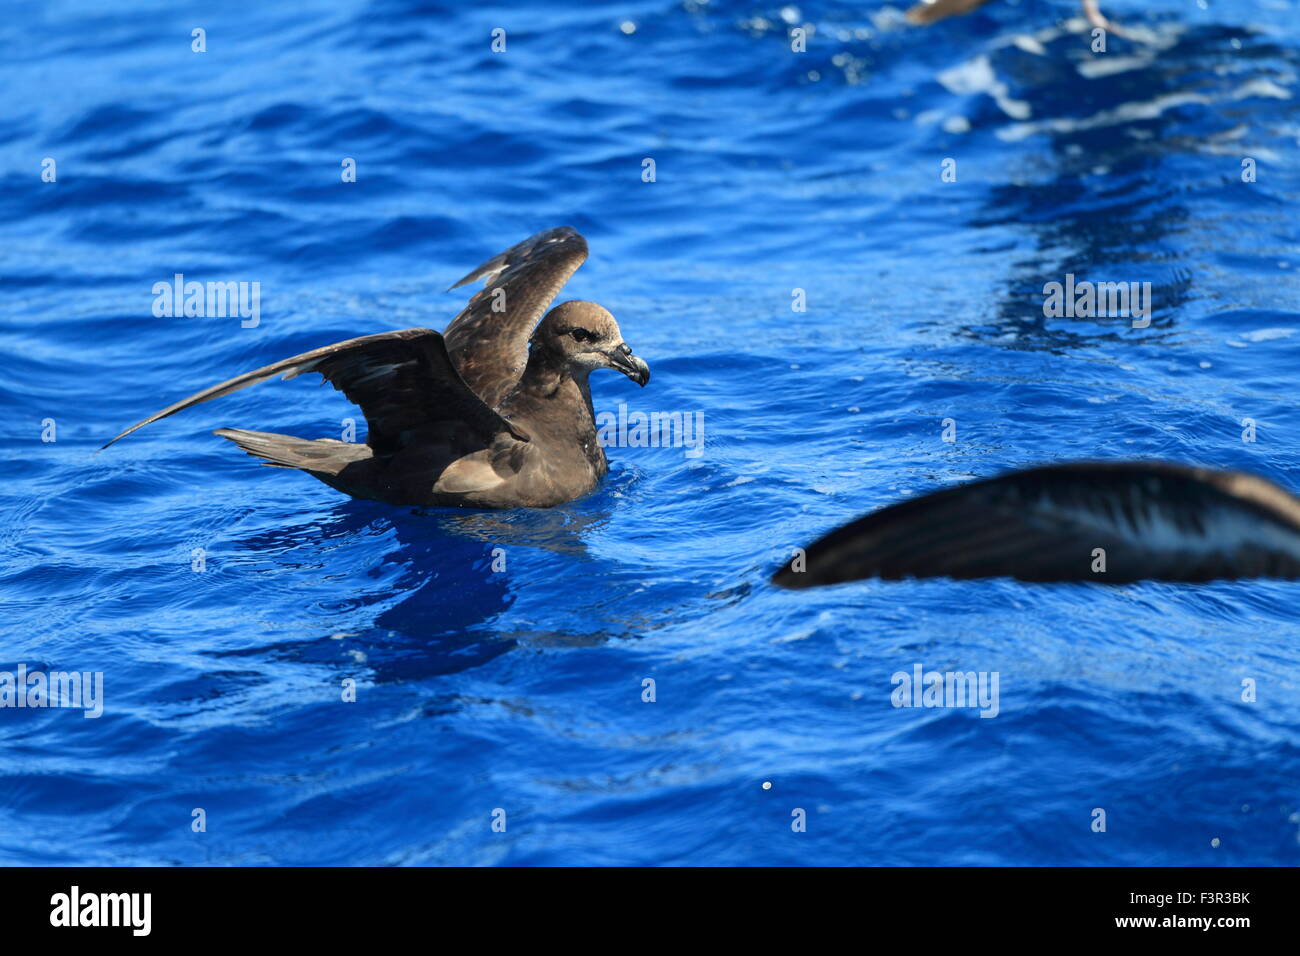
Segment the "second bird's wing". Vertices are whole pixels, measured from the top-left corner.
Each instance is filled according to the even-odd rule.
[[[827,534],[777,572],[772,581],[784,587],[803,588],[875,577],[886,579],[938,577],[963,578],[1010,577],[1030,581],[1081,581],[1126,583],[1138,580],[1194,581],[1255,577],[1300,578],[1300,500],[1273,483],[1252,475],[1158,463],[1097,462],[1040,467],[951,487],[886,507]]]

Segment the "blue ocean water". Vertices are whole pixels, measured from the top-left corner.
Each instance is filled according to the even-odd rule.
[[[776,591],[766,577],[796,547],[875,506],[1010,467],[1077,458],[1158,458],[1247,469],[1299,489],[1300,235],[1299,19],[1296,0],[1117,0],[1102,7],[1132,32],[1097,54],[1072,2],[1002,2],[922,31],[903,24],[900,5],[709,0],[495,7],[433,2],[11,4],[0,19],[0,434],[0,669],[102,671],[104,713],[0,708],[0,864],[1279,864],[1300,862],[1300,603],[1294,583],[1035,587],[1008,581],[864,583],[813,592]],[[654,373],[645,391],[613,373],[592,377],[597,411],[704,413],[704,454],[677,447],[612,447],[609,478],[589,497],[552,511],[458,512],[351,501],[305,476],[260,467],[209,432],[223,425],[333,437],[356,409],[314,379],[264,384],[164,421],[96,454],[118,430],[204,385],[318,345],[380,330],[447,324],[465,299],[444,289],[481,260],[534,232],[564,223],[580,229],[593,253],[564,294],[606,304]],[[1153,320],[1044,318],[1042,287],[1066,277],[1152,283]],[[998,673],[1000,712],[892,707],[891,675],[915,667]],[[260,283],[260,319],[154,317],[154,283],[197,279]],[[791,51],[790,28],[808,31],[807,52]]]

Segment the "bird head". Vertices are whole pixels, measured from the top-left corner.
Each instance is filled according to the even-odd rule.
[[[534,334],[534,342],[560,356],[575,374],[605,368],[620,371],[641,386],[647,385],[650,374],[647,364],[634,354],[624,341],[616,320],[606,309],[592,302],[574,300],[561,303],[548,313]]]

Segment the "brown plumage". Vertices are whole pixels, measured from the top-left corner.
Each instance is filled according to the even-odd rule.
[[[483,278],[485,285],[442,334],[424,327],[369,335],[326,346],[249,372],[185,398],[121,433],[104,447],[147,424],[278,375],[286,379],[316,371],[362,409],[369,429],[365,445],[225,428],[215,431],[269,465],[301,470],[350,495],[407,505],[447,505],[483,508],[550,507],[590,492],[607,470],[607,459],[598,441],[587,378],[595,368],[614,368],[644,386],[650,377],[647,365],[628,348],[612,315],[595,303],[569,300],[537,320],[587,255],[587,243],[575,230],[565,226],[537,234],[486,262],[452,287]]]
[[[883,508],[823,536],[776,573],[773,583],[794,589],[865,579],[1010,577],[1028,581],[1084,581],[1119,584],[1146,579],[1188,582],[1255,577],[1300,578],[1300,500],[1264,478],[1242,473],[1145,462],[1102,462],[1045,466],[951,487]]]
[[[908,10],[906,16],[909,22],[918,25],[927,25],[952,16],[966,14],[990,1],[988,0],[924,0]],[[1113,29],[1099,9],[1098,0],[1080,0],[1085,17],[1091,26],[1109,30]]]

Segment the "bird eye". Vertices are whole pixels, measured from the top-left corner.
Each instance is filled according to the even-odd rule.
[[[569,330],[569,334],[578,342],[587,342],[593,340],[595,337],[594,333],[582,328],[574,328]]]

